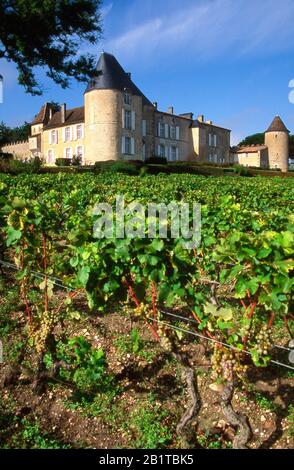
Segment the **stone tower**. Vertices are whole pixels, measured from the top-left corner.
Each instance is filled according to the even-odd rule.
[[[84,95],[85,113],[85,153],[91,162],[113,160],[119,158],[128,158],[127,151],[124,151],[126,138],[128,142],[129,158],[136,159],[141,158],[142,152],[142,119],[143,107],[154,107],[132,81],[130,74],[126,73],[113,55],[106,53],[102,53],[97,65],[97,75],[92,79],[87,88]],[[130,119],[125,122],[125,111],[129,112]]]
[[[270,126],[265,133],[265,144],[268,148],[269,167],[273,169],[280,168],[283,172],[287,172],[289,167],[289,132],[285,125],[279,116],[276,116]]]

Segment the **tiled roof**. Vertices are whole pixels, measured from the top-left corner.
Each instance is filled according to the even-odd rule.
[[[44,123],[45,119],[49,116],[49,110],[48,103],[45,103],[42,107],[39,112],[35,117],[31,124],[34,125],[40,124]]]
[[[233,153],[253,153],[267,149],[267,146],[263,145],[250,145],[252,146],[247,146],[233,147],[232,150]]]
[[[62,123],[61,116],[61,111],[56,112],[52,117],[47,126],[45,126],[45,129],[53,128],[81,122],[84,122],[84,107],[79,107],[67,110],[66,111],[66,118],[65,123]]]
[[[276,116],[267,130],[266,133],[269,132],[285,132],[289,133],[289,131],[286,127],[280,116]]]
[[[87,88],[86,91],[87,92],[97,89],[110,89],[123,91],[128,90],[133,94],[142,97],[144,105],[153,106],[153,105],[137,87],[131,79],[129,74],[124,71],[124,70],[115,57],[112,55],[104,52],[101,55],[96,68],[97,72],[97,76],[92,79]]]
[[[202,122],[197,119],[193,121],[192,126],[193,127],[203,127],[207,126],[214,127],[225,130],[231,132],[231,130],[214,124],[213,123],[211,124],[207,122]]]

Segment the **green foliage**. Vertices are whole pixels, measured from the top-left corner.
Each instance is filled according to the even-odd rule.
[[[288,318],[290,326],[289,305],[293,290],[293,183],[291,179],[254,179],[227,177],[211,178],[189,175],[160,175],[143,178],[107,172],[101,174],[51,175],[33,175],[18,177],[0,175],[0,198],[3,202],[0,214],[0,229],[14,258],[25,265],[19,276],[31,287],[41,289],[41,281],[30,276],[30,270],[42,272],[44,268],[42,257],[42,236],[46,233],[48,253],[48,273],[57,277],[72,288],[85,290],[90,308],[102,311],[114,300],[133,300],[130,295],[130,286],[137,299],[136,309],[132,309],[131,314],[144,321],[152,315],[152,286],[156,286],[156,299],[159,304],[171,307],[180,303],[189,312],[197,315],[200,330],[214,335],[240,350],[246,349],[251,352],[254,364],[259,367],[267,365],[272,353],[271,348],[269,323],[273,313],[277,322]],[[137,201],[147,205],[150,201],[169,203],[173,201],[200,202],[202,206],[202,239],[199,248],[193,251],[184,249],[181,238],[151,239],[146,238],[124,239],[97,239],[93,237],[93,225],[97,219],[92,210],[95,202],[106,202],[115,206],[115,194],[124,194],[126,202]],[[217,285],[218,308],[211,307],[211,282]],[[48,283],[47,290],[54,300],[54,286]],[[139,347],[136,338],[131,338],[130,348]],[[84,379],[91,388],[88,372],[83,372]],[[242,361],[242,354],[229,361]]]
[[[57,345],[57,356],[58,360],[62,361],[70,367],[68,368],[65,366],[60,369],[60,377],[68,381],[72,381],[76,385],[78,389],[85,393],[99,390],[101,391],[111,383],[112,379],[106,372],[106,360],[105,355],[102,349],[94,349],[91,345],[85,338],[81,336],[69,340],[65,343],[59,342]],[[49,355],[47,355],[46,364],[47,362],[47,367],[51,365],[51,359]]]
[[[133,442],[134,448],[145,449],[149,449],[166,448],[171,441],[173,436],[172,432],[167,424],[165,424],[168,415],[167,411],[163,410],[161,406],[157,405],[154,406],[149,404],[145,407],[141,407],[132,412],[128,426],[135,429],[136,437]]]
[[[139,332],[135,327],[133,330],[132,328],[130,335],[127,335],[121,336],[114,341],[115,346],[118,347],[119,351],[123,353],[128,353],[139,354],[141,353],[144,346],[144,343],[141,338]]]
[[[8,447],[10,448],[31,449],[67,449],[71,447],[69,445],[63,444],[52,438],[50,436],[47,432],[42,432],[40,426],[37,421],[33,422],[26,418],[22,418],[19,423],[19,430],[12,436],[11,443]]]
[[[60,166],[71,166],[72,162],[72,160],[68,158],[56,158],[55,164],[59,167]]]
[[[264,145],[265,133],[257,133],[249,136],[248,136],[242,141],[237,145],[242,146],[249,145],[247,146],[254,145]]]
[[[0,18],[1,28],[0,51],[0,59],[4,57],[15,63],[19,73],[18,80],[20,84],[24,86],[27,92],[34,94],[42,94],[42,87],[38,84],[34,71],[34,67],[41,66],[46,70],[46,75],[64,88],[69,86],[71,76],[80,81],[88,81],[94,72],[95,59],[91,56],[80,54],[81,45],[86,43],[95,44],[100,37],[101,31],[100,0],[74,0],[69,2],[68,0],[39,2],[32,0],[15,0],[12,8],[8,8],[5,1],[0,3]]]
[[[30,134],[30,123],[29,123],[25,121],[23,125],[12,128],[8,126],[2,121],[1,123],[0,121],[0,148],[5,145],[12,142],[27,141]]]
[[[240,176],[248,176],[250,175],[248,169],[242,165],[236,164],[238,165],[234,165],[233,170],[234,172]]]

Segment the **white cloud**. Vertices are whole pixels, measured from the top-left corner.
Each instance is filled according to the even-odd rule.
[[[229,51],[233,54],[258,54],[290,48],[294,30],[294,0],[280,0],[278,9],[276,0],[262,0],[262,2],[254,0],[203,0],[196,3],[190,2],[193,6],[189,8],[170,9],[170,13],[154,17],[143,23],[133,26],[134,22],[126,25],[126,31],[116,37],[112,38],[105,42],[105,49],[127,60],[138,58],[147,58],[153,55],[174,55],[184,47],[189,51],[197,54],[197,58],[207,60]]]
[[[103,6],[101,10],[101,15],[103,21],[107,16],[108,16],[111,11],[113,7],[113,3],[109,3],[108,5]]]

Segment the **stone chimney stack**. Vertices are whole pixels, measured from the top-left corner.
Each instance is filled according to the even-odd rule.
[[[199,115],[197,118],[198,121],[200,122],[204,122],[204,115]]]
[[[128,77],[131,79],[132,78],[132,74],[129,72],[127,72]]]
[[[61,123],[64,124],[66,120],[66,104],[64,103],[61,107]]]
[[[157,102],[153,102],[153,105],[157,111],[158,108],[158,103]]]
[[[174,107],[172,106],[170,107],[169,107],[167,112],[170,114],[174,114]]]

